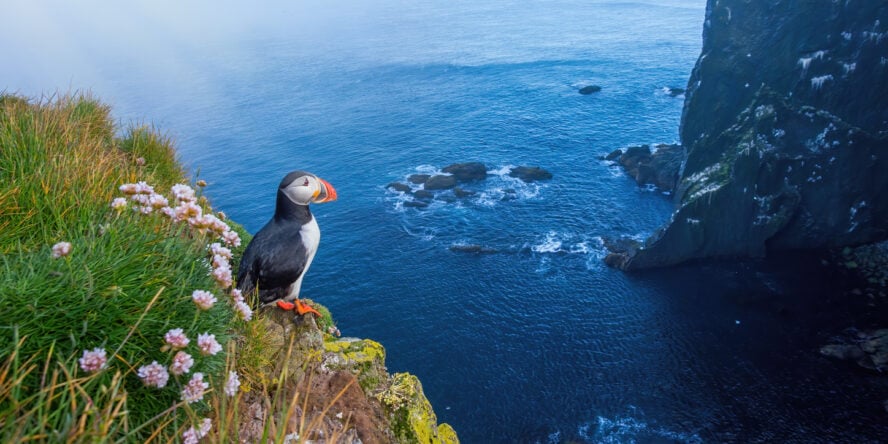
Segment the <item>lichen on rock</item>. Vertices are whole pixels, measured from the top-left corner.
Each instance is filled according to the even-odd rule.
[[[376,341],[351,337],[339,338],[325,332],[319,325],[333,324],[328,311],[318,303],[310,303],[325,315],[317,321],[314,316],[296,316],[273,307],[261,310],[256,320],[265,331],[269,362],[275,363],[261,379],[271,382],[262,389],[255,387],[246,394],[241,415],[241,439],[245,442],[260,442],[269,427],[273,436],[284,435],[318,442],[379,443],[402,442],[428,442],[457,443],[459,438],[448,424],[438,425],[436,416],[416,377],[411,375],[406,379],[401,374],[389,375],[385,366],[385,348]],[[394,409],[387,401],[394,394],[404,394],[404,402]],[[288,417],[271,423],[266,421],[282,416]]]

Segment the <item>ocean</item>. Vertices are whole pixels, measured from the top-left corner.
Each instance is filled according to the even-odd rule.
[[[322,231],[321,246],[303,285],[303,295],[329,306],[343,335],[376,339],[386,347],[388,369],[418,374],[441,422],[451,423],[464,443],[667,442],[875,442],[888,437],[888,420],[882,404],[888,389],[876,376],[818,355],[819,346],[876,322],[864,301],[848,300],[841,280],[823,269],[818,258],[796,255],[764,261],[712,262],[627,274],[602,265],[604,236],[646,237],[671,217],[671,196],[645,188],[599,157],[629,144],[676,143],[684,96],[667,94],[668,88],[684,88],[700,49],[705,0],[617,1],[367,1],[278,2],[258,11],[233,2],[123,6],[93,1],[80,8],[52,2],[13,6],[1,49],[0,88],[33,96],[58,90],[88,90],[112,105],[121,123],[149,122],[174,138],[182,161],[202,180],[214,206],[255,233],[273,213],[276,185],[289,170],[311,171],[336,186],[339,201],[312,208]],[[489,178],[465,187],[476,194],[463,198],[440,197],[421,209],[386,185],[459,162],[484,162]],[[540,166],[554,174],[551,180],[525,183],[507,175],[511,166]],[[454,251],[453,246],[484,247],[485,253]],[[580,95],[579,87],[601,85],[599,93]]]

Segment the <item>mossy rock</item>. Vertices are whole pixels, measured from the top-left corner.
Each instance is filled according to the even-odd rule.
[[[379,343],[370,339],[348,338],[338,339],[325,341],[323,345],[324,351],[323,365],[330,370],[345,370],[357,376],[360,385],[367,393],[376,390],[380,383],[388,378],[385,367],[385,348]]]
[[[392,413],[392,429],[400,442],[404,443],[443,444],[458,443],[459,439],[454,429],[448,424],[438,424],[436,415],[430,403],[424,394],[421,383],[417,377],[408,373],[397,373],[392,376],[391,383],[388,389],[377,396]]]

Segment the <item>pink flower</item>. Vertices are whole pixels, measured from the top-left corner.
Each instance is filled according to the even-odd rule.
[[[83,355],[79,360],[80,368],[87,372],[95,372],[104,368],[105,368],[107,361],[106,350],[97,347],[92,350],[84,350]]]
[[[140,181],[135,184],[136,192],[136,193],[141,194],[153,194],[154,190],[152,186],[148,185],[145,181]]]
[[[231,292],[231,296],[233,300],[235,303],[240,302],[244,302],[244,298],[242,293],[241,290],[237,289],[232,289]]]
[[[198,429],[192,426],[183,433],[183,444],[197,444],[199,440],[206,436],[209,432],[212,426],[212,420],[208,418],[204,418],[201,423]]]
[[[240,246],[241,242],[239,236],[234,230],[229,230],[222,233],[221,237],[224,242],[229,245],[236,247]]]
[[[191,367],[194,365],[194,361],[191,355],[183,351],[179,351],[173,358],[172,362],[170,366],[170,373],[177,376],[184,374],[190,371]]]
[[[169,374],[166,368],[154,361],[151,364],[140,367],[138,371],[138,375],[145,385],[150,387],[153,386],[159,388],[165,387],[169,378]]]
[[[230,230],[230,226],[218,218],[214,215],[210,214],[203,215],[203,224],[208,228],[214,232],[221,235],[223,233]]]
[[[172,208],[167,206],[160,209],[161,212],[165,215],[174,220],[176,220],[176,210]]]
[[[232,259],[232,254],[231,250],[223,246],[219,243],[211,243],[210,248],[211,254],[215,256],[219,256],[223,257],[227,259]]]
[[[127,202],[125,198],[119,197],[113,200],[111,204],[112,209],[113,209],[119,213],[120,212],[124,210],[127,206]]]
[[[201,438],[198,431],[194,427],[190,427],[184,432],[182,436],[183,440],[183,444],[198,444]]]
[[[72,248],[72,244],[68,242],[59,242],[52,246],[52,258],[59,258],[68,256],[71,252]]]
[[[190,186],[183,184],[177,184],[172,186],[171,191],[176,200],[180,202],[190,202],[195,200],[195,191]]]
[[[136,184],[128,183],[120,186],[119,189],[121,192],[127,195],[132,195],[137,193],[137,189]]]
[[[201,290],[195,290],[192,294],[192,298],[195,305],[202,310],[209,310],[214,304],[217,300],[215,296],[211,293],[207,291]]]
[[[212,420],[208,418],[204,418],[201,423],[200,427],[199,432],[201,436],[202,437],[206,436],[209,432],[212,426]]]
[[[142,205],[148,205],[149,201],[149,196],[147,195],[139,194],[135,194],[129,197],[131,198],[129,199],[136,203]]]
[[[190,201],[183,201],[175,208],[176,214],[176,219],[180,221],[191,220],[189,219],[200,217],[202,214],[202,208],[198,205]]]
[[[203,355],[214,355],[222,350],[222,346],[217,341],[214,334],[205,333],[199,335],[197,343],[198,347]]]
[[[225,385],[224,392],[229,396],[235,396],[239,388],[240,384],[238,374],[234,371],[230,371],[229,376]]]
[[[213,270],[212,274],[214,278],[217,282],[222,288],[227,288],[231,286],[233,281],[231,270],[229,267],[221,267]]]
[[[219,255],[214,255],[212,261],[212,267],[217,269],[220,268],[230,268],[230,265],[228,261],[229,260],[224,257]]]
[[[204,375],[200,372],[197,372],[192,375],[191,379],[182,390],[181,395],[181,399],[189,403],[197,402],[203,399],[204,393],[209,387],[209,384],[203,380]]]
[[[250,321],[252,316],[252,310],[246,303],[242,301],[238,301],[235,305],[235,309],[239,317],[245,321]]]
[[[167,199],[162,195],[154,193],[149,196],[147,201],[150,206],[156,209],[160,209],[168,206],[169,203]]]
[[[176,328],[170,330],[165,334],[164,338],[167,343],[174,349],[180,349],[184,348],[188,345],[190,341],[184,333],[182,328]]]

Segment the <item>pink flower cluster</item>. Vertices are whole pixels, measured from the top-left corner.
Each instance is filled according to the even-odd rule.
[[[151,364],[140,367],[137,372],[138,376],[146,386],[161,388],[165,387],[169,378],[169,374],[166,368],[154,361]]]
[[[221,344],[217,341],[214,334],[204,333],[198,335],[197,345],[203,355],[215,355],[222,350]]]
[[[170,189],[175,205],[171,205],[168,199],[155,191],[153,187],[143,181],[142,182],[123,184],[119,188],[134,204],[133,209],[144,214],[151,214],[155,209],[166,215],[174,221],[179,222],[187,221],[193,227],[200,230],[208,230],[218,236],[225,243],[236,247],[240,245],[241,241],[238,234],[232,230],[223,220],[213,214],[203,214],[203,210],[197,203],[195,190],[186,184],[176,184]],[[126,199],[116,197],[110,206],[119,212],[126,207]]]
[[[214,305],[217,300],[213,294],[208,291],[200,290],[195,290],[192,294],[192,299],[195,305],[200,309],[205,311],[210,309]]]
[[[240,386],[239,378],[237,372],[233,371],[230,371],[224,390],[228,396],[235,396]]]
[[[82,356],[79,360],[80,368],[87,372],[95,372],[105,368],[107,361],[106,350],[97,347],[92,350],[84,350]]]
[[[191,427],[184,432],[182,436],[184,444],[196,444],[204,437],[208,434],[212,426],[212,421],[208,418],[204,418],[201,423],[200,428]]]
[[[250,321],[252,317],[253,312],[250,306],[246,303],[241,291],[238,289],[231,289],[232,302],[234,303],[234,307],[237,314],[242,320],[246,321]]]
[[[52,246],[52,257],[57,259],[58,258],[64,257],[68,256],[71,252],[72,248],[72,244],[68,242],[58,242]]]
[[[209,384],[205,382],[203,373],[197,372],[193,374],[191,379],[182,390],[181,395],[181,399],[189,403],[197,402],[203,399],[205,391],[209,388]]]

